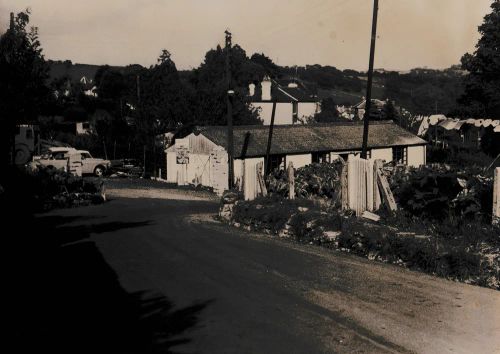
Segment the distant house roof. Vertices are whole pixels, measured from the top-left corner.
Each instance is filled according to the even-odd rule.
[[[318,152],[361,150],[362,146],[363,125],[358,122],[337,123],[310,125],[280,125],[274,127],[271,150],[271,154],[296,154]],[[427,142],[393,123],[386,121],[379,121],[370,124],[368,144],[369,148],[400,146],[425,145]],[[246,155],[248,157],[257,157],[265,156],[267,147],[269,126],[234,126],[234,151],[236,159],[241,157],[246,133],[250,133]],[[197,127],[198,132],[216,144],[227,149],[227,127],[222,126]]]
[[[384,108],[385,104],[386,106],[386,101],[384,101],[377,99],[372,99],[371,101],[375,108],[380,109]],[[365,109],[366,105],[366,99],[364,99],[364,100],[355,105],[354,108],[359,109]]]

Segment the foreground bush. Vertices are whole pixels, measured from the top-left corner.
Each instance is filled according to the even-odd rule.
[[[291,201],[275,195],[251,201],[239,202],[235,205],[231,223],[249,230],[262,231],[269,234],[292,238],[301,243],[312,243],[341,250],[374,260],[401,265],[410,269],[417,270],[447,278],[500,290],[500,229],[483,223],[479,220],[455,219],[445,219],[442,223],[423,219],[404,211],[389,215],[382,215],[381,223],[373,223],[339,212],[333,205],[306,199],[298,199]]]
[[[23,195],[32,205],[34,211],[45,211],[53,208],[62,207],[67,207],[79,205],[85,205],[93,203],[99,203],[103,201],[102,196],[103,182],[98,180],[86,180],[81,177],[77,177],[61,170],[40,167],[33,170],[27,170],[22,173],[23,177],[17,188],[23,189]]]

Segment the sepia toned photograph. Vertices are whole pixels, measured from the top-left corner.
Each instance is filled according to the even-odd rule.
[[[296,354],[335,353],[500,354],[500,0],[0,0],[0,211],[2,223],[6,338],[3,353],[57,353]]]

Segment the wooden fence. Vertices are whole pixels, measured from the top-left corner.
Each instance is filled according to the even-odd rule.
[[[386,179],[382,172],[382,160],[367,160],[356,158],[352,158],[344,165],[341,176],[341,180],[342,208],[345,210],[350,209],[355,211],[356,215],[361,215],[366,211],[377,211],[383,203],[387,205],[390,210],[396,210],[397,207]],[[243,191],[245,200],[252,200],[261,195],[266,195],[267,192],[264,180],[263,167],[263,161],[244,161],[242,165],[242,174],[244,177],[241,182],[239,189]],[[295,195],[294,190],[294,170],[291,162],[287,168],[288,174],[290,195],[290,199],[294,199]]]
[[[500,225],[500,167],[495,168],[494,177],[493,199],[493,203],[492,218],[492,223],[495,225]]]

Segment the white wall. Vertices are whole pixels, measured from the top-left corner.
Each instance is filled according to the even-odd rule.
[[[171,149],[167,149],[166,156],[167,182],[173,183],[177,183],[177,170],[178,166],[176,163],[176,154],[175,150]]]
[[[293,107],[291,103],[276,103],[275,122],[276,125],[293,124]],[[273,102],[254,102],[250,105],[255,108],[260,108],[260,112],[259,115],[262,120],[264,125],[270,125],[272,113]]]
[[[424,145],[422,146],[409,146],[408,149],[407,154],[408,166],[417,167],[421,166],[426,164],[426,146]]]
[[[393,158],[392,152],[392,148],[383,148],[379,149],[371,149],[371,159],[378,159],[385,160],[385,162],[391,162]]]
[[[298,105],[298,119],[314,116],[318,108],[318,104],[315,102],[299,102]]]
[[[288,166],[289,162],[292,162],[295,169],[303,167],[312,163],[312,154],[302,154],[300,155],[287,155],[286,158],[286,165],[287,163],[286,169]]]

